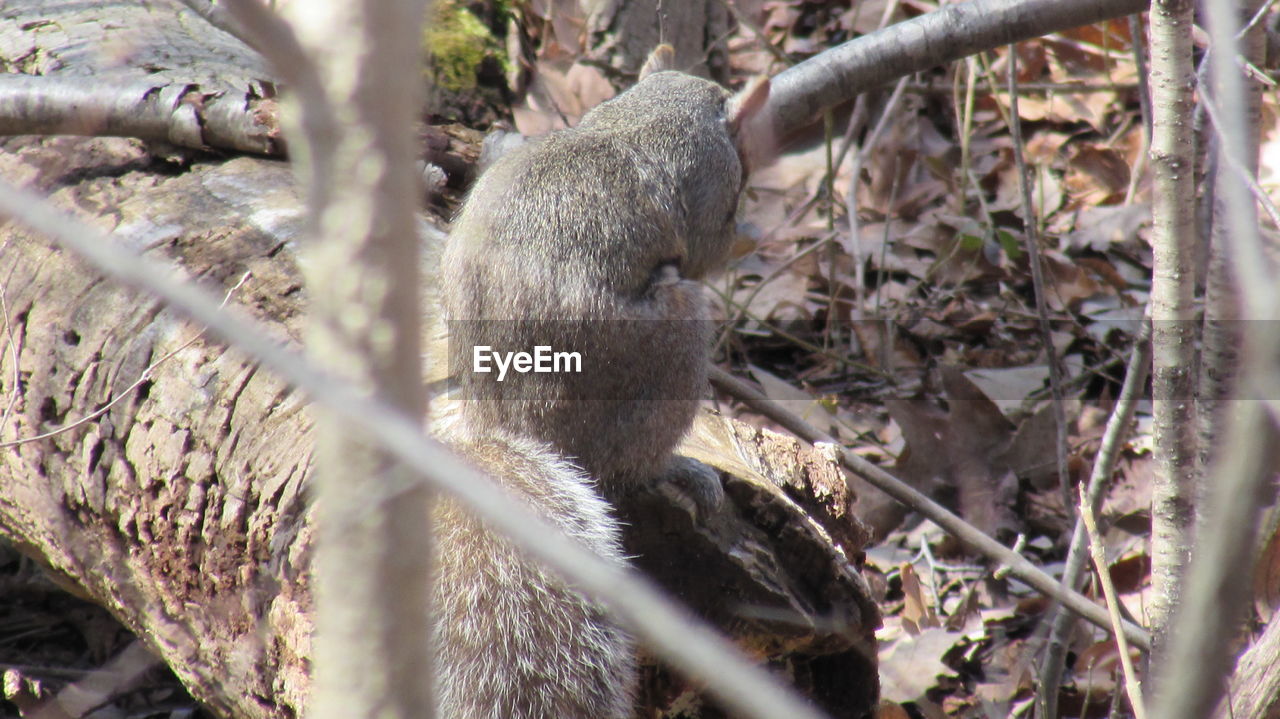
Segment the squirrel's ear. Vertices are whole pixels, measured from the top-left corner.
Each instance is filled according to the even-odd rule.
[[[667,43],[663,43],[655,47],[641,68],[638,78],[642,80],[648,75],[662,71],[675,69],[675,51],[673,46]]]
[[[763,166],[776,157],[777,143],[773,133],[771,111],[767,108],[771,85],[768,77],[760,76],[750,80],[745,87],[730,98],[726,106],[726,117],[731,135],[743,161],[745,171]]]
[[[736,133],[742,130],[767,104],[771,86],[769,78],[764,76],[759,76],[751,79],[743,88],[729,99],[726,112],[728,121],[732,130]]]

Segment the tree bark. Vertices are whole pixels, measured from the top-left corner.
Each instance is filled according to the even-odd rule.
[[[1196,464],[1195,403],[1195,338],[1193,312],[1195,227],[1194,218],[1194,135],[1191,122],[1194,78],[1191,36],[1194,4],[1189,0],[1156,0],[1151,13],[1151,76],[1153,119],[1151,155],[1153,175],[1153,278],[1152,285],[1153,357],[1152,380],[1155,455],[1158,471],[1152,486],[1152,623],[1157,664],[1169,619],[1180,598],[1181,581],[1190,557],[1195,513],[1194,490]]]
[[[679,2],[660,2],[656,0],[630,0],[624,3],[613,0],[591,0],[587,5],[589,12],[587,24],[591,57],[623,75],[636,76],[652,49],[660,43],[671,44],[675,50],[675,68],[724,82],[728,79],[728,60],[724,40],[731,28],[729,10],[718,0],[683,0]]]
[[[1259,637],[1237,660],[1226,693],[1213,714],[1213,719],[1233,719],[1237,717],[1265,717],[1269,719],[1280,716],[1280,673],[1274,670],[1280,659],[1280,622],[1275,614]]]
[[[310,424],[302,397],[226,348],[198,339],[200,331],[134,290],[105,283],[76,259],[7,225],[0,266],[9,323],[0,371],[6,415],[0,429],[0,442],[29,438],[87,417],[147,373],[145,381],[100,417],[48,438],[2,448],[0,530],[25,551],[107,608],[165,660],[194,695],[223,717],[297,717],[306,694],[312,607],[307,572],[311,541],[303,488],[311,460]],[[234,304],[271,323],[283,342],[299,338],[301,280],[293,264],[279,259],[285,243],[294,240],[300,220],[288,170],[283,164],[240,159],[223,164],[200,163],[184,174],[164,180],[165,163],[153,163],[133,141],[53,138],[35,142],[5,141],[0,175],[26,178],[66,211],[170,259],[176,271],[226,289],[251,272]],[[147,370],[156,359],[176,349],[174,357]]]

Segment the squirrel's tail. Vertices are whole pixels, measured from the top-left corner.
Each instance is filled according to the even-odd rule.
[[[438,715],[444,719],[623,719],[632,715],[636,677],[635,651],[631,640],[600,607],[450,499],[442,497],[435,510],[435,630]],[[457,451],[529,503],[534,510],[602,557],[624,566],[617,523],[585,474],[541,443],[513,437],[455,438],[443,437]]]

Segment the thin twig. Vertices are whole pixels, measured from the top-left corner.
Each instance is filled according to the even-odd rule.
[[[900,168],[901,156],[895,154],[892,170],[892,180],[888,202],[888,210],[884,219],[877,270],[875,302],[872,314],[879,317],[881,309],[887,274],[887,249],[890,244],[890,233],[896,213],[894,211],[901,186]],[[891,354],[894,337],[891,331],[892,324],[888,317],[880,317],[885,324],[885,341],[881,358],[882,366],[892,368]]]
[[[886,380],[891,377],[882,369],[851,359],[845,354],[817,345],[783,329],[775,323],[751,313],[748,309],[742,308],[739,316],[744,320],[752,320],[759,324],[761,328],[768,331],[806,351],[837,364],[846,369],[853,369]],[[717,292],[717,296],[721,297],[727,307],[734,306],[732,299],[725,294]],[[734,331],[731,327],[726,329],[722,336]]]
[[[977,84],[977,60],[975,56],[968,56],[963,63],[965,84],[965,89],[963,105],[957,109],[960,119],[960,153],[959,172],[960,178],[958,195],[962,213],[968,202],[968,187],[972,167],[971,152],[972,130]],[[957,78],[961,75],[957,64]],[[981,187],[975,183],[975,187]]]
[[[245,31],[244,27],[229,13],[224,9],[207,0],[178,0],[184,5],[201,17],[211,25],[243,42],[248,46],[262,54],[262,50],[258,44],[261,38],[254,33]]]
[[[1276,226],[1280,227],[1280,210],[1250,171],[1241,164],[1235,156],[1220,152],[1219,159],[1224,159],[1231,171],[1237,174],[1239,178],[1246,186],[1255,199],[1268,215]],[[1209,93],[1201,93],[1202,105],[1210,119],[1210,123],[1220,143],[1223,139],[1222,118],[1214,99]]]
[[[1059,583],[1024,557],[1012,551],[918,491],[867,460],[844,448],[831,436],[818,430],[798,416],[768,398],[757,389],[717,367],[710,367],[709,374],[712,384],[811,444],[825,443],[835,447],[842,466],[892,497],[915,510],[969,547],[996,562],[1009,567],[1010,575],[1047,596],[1057,599],[1065,606],[1099,627],[1111,631],[1111,623],[1106,611],[1079,593],[1061,588]],[[1131,642],[1141,648],[1150,649],[1150,638],[1145,630],[1127,622],[1121,626]]]
[[[752,287],[743,301],[739,303],[733,300],[731,292],[722,294],[726,304],[726,309],[736,306],[738,311],[726,326],[732,328],[748,318],[749,309],[751,304],[766,285],[783,274],[787,269],[799,260],[822,248],[834,239],[833,235],[829,234],[790,256],[773,268]]]
[[[1236,35],[1236,40],[1241,41],[1250,30],[1251,30],[1266,17],[1271,7],[1276,0],[1266,0],[1259,8],[1249,21]]]
[[[822,299],[827,308],[824,327],[822,335],[824,348],[831,348],[833,344],[840,345],[842,333],[838,323],[841,315],[838,311],[837,298],[839,287],[836,277],[839,258],[839,246],[835,243],[827,243],[826,261],[827,265],[827,296]],[[835,230],[836,199],[835,194],[835,167],[833,163],[832,146],[834,138],[834,116],[829,108],[823,115],[824,136],[825,176],[821,186],[825,187],[827,232],[834,236]]]
[[[744,302],[735,304],[738,309],[724,325],[729,328],[736,327],[747,318],[747,308],[766,284],[782,274],[783,270],[801,256],[820,249],[834,241],[834,234],[828,234],[817,242],[788,259],[754,286]],[[814,206],[823,191],[819,188],[809,198],[786,217],[779,227],[787,227],[798,221]],[[722,346],[727,333],[722,333],[713,351],[718,352]],[[721,293],[726,299],[726,312],[735,305],[729,298],[729,293]]]
[[[1125,679],[1126,692],[1136,719],[1145,719],[1146,715],[1141,692],[1141,687],[1134,669],[1128,643],[1123,632],[1118,629],[1123,625],[1115,587],[1107,565],[1093,510],[1083,486],[1080,493],[1080,511],[1089,539],[1090,552],[1102,589],[1112,624],[1117,629],[1113,630]]]
[[[1141,118],[1143,124],[1142,141],[1138,157],[1131,172],[1124,203],[1128,205],[1132,203],[1137,190],[1137,186],[1141,176],[1145,174],[1151,142],[1152,118],[1150,87],[1142,30],[1141,15],[1129,15],[1130,34],[1133,39],[1133,48],[1135,64],[1138,74],[1138,95]]]
[[[1066,452],[1067,440],[1067,422],[1063,392],[1063,373],[1054,345],[1048,314],[1045,285],[1039,247],[1039,221],[1034,208],[1030,180],[1023,152],[1023,141],[1020,116],[1018,110],[1017,73],[1017,56],[1016,45],[1010,45],[1008,55],[1008,82],[1013,154],[1018,173],[1026,241],[1033,284],[1034,296],[1041,338],[1048,364],[1056,432],[1055,448],[1057,459],[1057,474],[1064,500],[1064,510],[1073,506]]]
[[[845,196],[846,214],[850,230],[850,242],[849,253],[854,259],[854,301],[853,318],[860,319],[864,307],[865,297],[864,269],[857,260],[860,250],[859,240],[858,193],[861,163],[860,158],[861,153],[856,153],[854,165],[849,174],[849,186]],[[865,121],[867,102],[867,94],[859,94],[845,130],[843,151],[850,147],[854,136],[861,128]],[[843,162],[843,153],[840,161]]]
[[[908,78],[904,77],[899,80],[885,106],[877,123],[854,156],[851,174],[847,214],[849,219],[850,241],[850,254],[853,259],[857,292],[856,310],[860,315],[864,310],[862,293],[861,289],[864,284],[864,260],[856,208],[856,191],[863,166],[893,116],[902,97],[904,88]],[[886,217],[892,213],[892,207],[888,207]]]
[[[854,300],[853,319],[861,320],[865,309],[865,271],[861,248],[860,228],[857,209],[857,195],[862,167],[888,120],[896,109],[909,76],[899,79],[874,129],[861,145],[861,149],[855,155],[850,174],[849,190],[846,197],[846,214],[849,222],[850,236],[849,253],[853,260],[854,274]],[[848,148],[855,132],[855,125],[860,126],[867,108],[866,95],[860,93],[845,134],[845,144],[838,162],[843,162],[843,151]],[[886,4],[877,29],[885,28],[899,7],[899,0],[894,0]],[[887,215],[892,212],[891,201]]]

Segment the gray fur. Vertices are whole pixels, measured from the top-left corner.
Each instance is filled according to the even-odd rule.
[[[731,129],[728,114],[729,93],[714,83],[681,73],[667,71],[648,76],[632,90],[594,109],[584,117],[578,129],[607,132],[656,158],[670,172],[684,205],[686,259],[681,274],[697,280],[725,263],[735,234],[735,217],[745,172]]]
[[[721,490],[715,473],[691,470],[692,461],[674,462],[671,451],[688,429],[705,388],[710,336],[708,310],[697,279],[725,259],[734,236],[734,218],[744,173],[726,115],[729,94],[712,83],[675,72],[656,72],[628,92],[588,113],[579,126],[518,146],[495,161],[476,184],[454,226],[442,259],[442,294],[449,323],[450,369],[458,381],[457,423],[470,439],[460,446],[469,457],[527,499],[535,509],[588,542],[601,556],[620,563],[616,523],[586,478],[534,448],[530,440],[546,443],[583,468],[607,497],[669,476],[683,485],[708,484],[692,496],[714,505]],[[496,718],[619,719],[630,716],[635,670],[633,647],[609,616],[446,501],[436,520],[442,557],[439,569],[439,646],[441,714],[448,719]],[[583,354],[583,373],[510,374],[503,380],[470,371],[473,348],[481,344],[499,352],[530,351],[537,345]]]
[[[587,114],[580,126],[527,143],[499,159],[477,183],[454,226],[443,264],[447,309],[450,320],[450,362],[466,404],[462,412],[479,427],[505,428],[550,442],[600,480],[607,496],[623,486],[663,475],[672,449],[687,430],[705,388],[710,329],[706,304],[695,279],[724,260],[734,237],[734,217],[744,174],[725,113],[729,94],[713,83],[676,72],[659,72]],[[584,374],[527,374],[504,379],[470,372],[472,347],[482,345],[505,351],[529,350],[537,343],[584,354]]]

